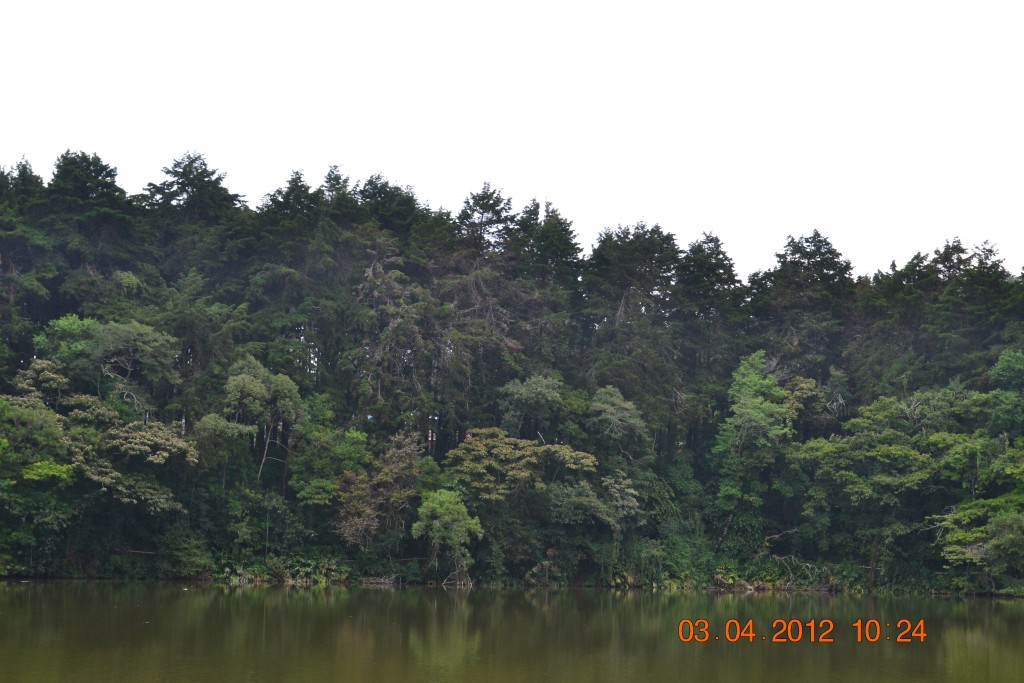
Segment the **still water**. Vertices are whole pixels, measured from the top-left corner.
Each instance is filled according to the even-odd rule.
[[[956,599],[900,599],[792,594],[740,595],[621,593],[605,591],[525,592],[481,590],[468,591],[187,587],[167,584],[27,583],[0,583],[0,681],[100,683],[179,681],[458,681],[475,682],[536,681],[660,681],[822,683],[854,681],[891,682],[1024,681],[1024,602]],[[833,623],[832,642],[810,642],[809,626],[787,629],[799,642],[771,643],[777,620],[814,621],[818,639],[826,619]],[[707,642],[698,622],[696,637],[687,644],[679,640],[681,619],[707,620]],[[925,625],[909,643],[897,643],[899,619]],[[871,618],[878,621],[877,643],[867,642],[864,627]],[[727,642],[726,623],[731,637],[750,620],[750,636]],[[852,624],[862,619],[862,643]]]

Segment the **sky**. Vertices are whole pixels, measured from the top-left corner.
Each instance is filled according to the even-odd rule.
[[[395,0],[390,2],[177,0],[171,4],[130,0],[37,0],[7,5],[0,31],[6,61],[0,92],[0,164],[9,168],[24,157],[47,179],[55,158],[67,149],[97,154],[118,170],[119,184],[131,194],[164,177],[160,170],[187,152],[200,152],[253,207],[299,170],[315,186],[334,164],[354,182],[379,173],[433,207],[455,210],[487,181],[521,208],[534,198],[552,203],[573,225],[586,249],[604,228],[647,222],[673,233],[683,248],[707,232],[719,236],[741,276],[773,266],[788,237],[824,233],[861,275],[883,270],[958,237],[967,246],[995,243],[1009,271],[1020,274],[1024,260],[1024,4],[1011,0],[858,0],[565,1]]]

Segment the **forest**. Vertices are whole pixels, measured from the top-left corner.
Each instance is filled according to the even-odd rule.
[[[741,280],[720,239],[703,233],[684,245],[662,227],[642,223],[606,229],[585,255],[568,219],[550,204],[516,204],[486,183],[456,213],[432,209],[411,190],[376,176],[355,183],[333,167],[316,187],[296,172],[252,209],[198,153],[176,159],[139,195],[120,188],[115,169],[93,154],[67,151],[56,160],[48,183],[24,160],[0,171],[0,576],[304,583],[367,581],[456,585],[799,588],[1024,594],[1024,285],[988,243],[927,245],[910,261],[863,278],[819,231],[780,244],[774,267]]]

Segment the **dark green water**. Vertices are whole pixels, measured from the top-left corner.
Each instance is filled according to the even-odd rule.
[[[893,599],[799,595],[734,595],[619,593],[603,591],[537,592],[402,590],[232,588],[100,583],[0,583],[0,682],[290,681],[626,681],[777,682],[783,683],[1024,681],[1024,602],[946,599]],[[774,619],[833,620],[833,643],[800,643],[771,643]],[[897,629],[883,626],[904,618],[925,621],[925,642],[895,643]],[[680,643],[677,626],[682,618],[709,620],[709,642]],[[756,641],[725,642],[724,626],[728,619],[754,620]],[[874,618],[882,625],[878,643],[857,642],[853,620]]]

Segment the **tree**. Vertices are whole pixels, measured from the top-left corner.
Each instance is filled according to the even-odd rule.
[[[766,353],[762,350],[743,358],[735,373],[729,391],[731,413],[720,426],[714,452],[720,459],[720,477],[716,505],[727,516],[723,522],[717,543],[720,547],[738,522],[749,536],[740,543],[748,543],[746,551],[753,550],[749,545],[765,524],[761,505],[781,456],[783,444],[793,435],[792,424],[795,414],[794,406],[787,403],[788,395],[765,365]]]
[[[394,538],[404,533],[413,501],[432,484],[436,484],[438,468],[433,459],[422,456],[423,448],[419,438],[408,432],[393,436],[366,471],[352,470],[344,473],[341,479],[337,524],[336,528],[345,540],[358,545],[365,551],[382,533],[390,532]]]
[[[45,188],[42,178],[34,172],[31,164],[23,157],[14,167],[9,170],[0,167],[0,204],[5,204],[16,212],[24,208],[26,204],[40,195]]]
[[[796,239],[789,237],[783,252],[777,254],[777,266],[772,270],[751,275],[750,282],[752,312],[759,321],[761,331],[771,343],[768,349],[771,356],[788,366],[790,372],[814,379],[820,384],[827,384],[829,367],[841,365],[837,342],[844,323],[847,318],[854,291],[854,282],[851,276],[852,266],[825,237],[816,230],[810,235]]]
[[[101,397],[117,396],[142,417],[165,403],[165,398],[181,380],[173,365],[178,343],[173,337],[137,321],[100,323],[92,318],[81,318],[72,314],[50,322],[43,333],[35,336],[36,351],[40,356],[56,360],[66,367],[75,390],[93,393]]]
[[[595,471],[597,460],[593,455],[575,450],[564,444],[546,444],[510,437],[498,428],[472,429],[465,441],[446,455],[446,467],[471,494],[472,499],[487,502],[504,503],[514,501],[532,489],[543,488],[545,479],[549,482],[559,475],[566,476],[576,473]]]
[[[513,223],[507,227],[501,243],[502,253],[509,263],[507,267],[511,271],[542,282],[558,284],[571,292],[578,290],[578,280],[582,265],[579,258],[581,249],[572,230],[572,222],[564,218],[550,202],[545,202],[542,218],[540,205],[535,198],[520,212]]]
[[[495,579],[511,570],[525,572],[542,560],[546,548],[551,547],[550,527],[546,523],[551,513],[551,491],[558,491],[557,484],[569,486],[584,482],[597,470],[597,460],[592,454],[576,450],[566,444],[547,444],[510,437],[498,428],[479,428],[470,430],[466,440],[445,455],[444,472],[453,477],[464,492],[469,509],[479,516],[490,541],[486,555]]]
[[[403,241],[407,241],[422,219],[423,210],[411,187],[400,187],[389,182],[379,175],[374,175],[359,186],[355,193],[361,204],[360,208],[367,218],[376,222],[379,227]]]
[[[237,341],[246,333],[246,305],[234,306],[218,301],[208,280],[195,270],[191,270],[180,278],[169,292],[158,321],[159,327],[171,334],[178,342],[174,368],[180,378],[178,404],[188,432],[203,415],[214,408],[218,392],[223,385],[223,373],[231,363]]]
[[[905,403],[890,397],[885,397],[862,409],[859,417],[849,420],[845,426],[846,435],[808,441],[792,452],[791,459],[807,469],[811,484],[807,493],[804,515],[809,525],[808,532],[824,551],[833,546],[842,555],[852,552],[860,555],[869,571],[868,584],[874,586],[884,553],[893,549],[899,539],[920,526],[921,517],[909,504],[913,495],[935,476],[936,469],[934,461],[915,447],[911,434],[920,423],[922,413],[915,412],[921,404],[911,399]]]
[[[136,212],[123,189],[116,184],[117,170],[103,162],[97,155],[67,150],[57,159],[51,180],[43,194],[26,209],[26,216],[42,225],[60,241],[62,250],[72,267],[111,269],[117,266],[131,268],[152,258],[153,237],[135,216]]]
[[[561,393],[565,387],[558,379],[541,375],[532,375],[524,381],[513,380],[503,386],[499,391],[502,398],[498,400],[503,416],[503,428],[511,434],[529,437],[541,434],[556,417],[562,403]]]
[[[457,218],[461,236],[468,248],[475,254],[482,254],[508,241],[510,232],[515,224],[516,217],[511,208],[511,200],[502,196],[499,190],[492,189],[489,183],[485,183],[480,191],[469,195],[464,204]]]
[[[683,388],[678,397],[679,410],[690,429],[688,442],[695,447],[705,426],[719,407],[727,404],[728,379],[747,343],[750,322],[743,310],[746,291],[736,275],[732,259],[727,255],[719,238],[705,233],[702,239],[691,243],[679,257],[671,303],[674,344],[677,348]]]
[[[998,360],[989,372],[990,381],[996,386],[1005,389],[1019,392],[1024,390],[1024,353],[1014,350],[1006,350],[1000,355]]]
[[[436,564],[440,555],[444,554],[452,571],[444,580],[444,585],[469,586],[473,585],[467,572],[473,563],[468,547],[472,540],[483,538],[484,532],[479,519],[475,517],[471,517],[457,492],[442,489],[425,494],[418,511],[418,518],[412,527],[412,534],[414,538],[428,537],[431,549],[431,564]]]
[[[228,466],[231,459],[232,451],[240,450],[244,453],[248,449],[245,442],[254,440],[258,433],[258,428],[254,425],[247,425],[230,422],[218,414],[212,413],[206,415],[195,424],[194,433],[199,459],[198,463],[204,469],[222,468],[222,489],[226,487]]]
[[[149,183],[146,188],[148,206],[152,209],[174,216],[188,224],[209,225],[219,222],[243,205],[240,195],[232,193],[224,186],[225,175],[210,167],[202,154],[189,152],[174,161],[171,166],[161,169],[168,179],[160,183]]]
[[[593,387],[614,384],[628,399],[637,403],[650,423],[655,424],[661,452],[669,452],[664,434],[671,432],[679,397],[683,391],[676,348],[671,335],[671,295],[679,253],[674,237],[657,226],[638,225],[602,233],[586,265],[583,275],[583,326],[584,364]]]
[[[641,461],[652,455],[653,441],[642,414],[632,402],[626,400],[616,387],[606,386],[596,391],[591,401],[585,422],[589,434],[593,442],[592,446],[594,451],[607,457],[610,462],[604,463],[606,471],[614,471],[625,466],[625,461]]]
[[[0,397],[0,575],[20,573],[45,573],[58,571],[67,544],[61,542],[68,527],[74,524],[76,510],[82,503],[66,491],[79,478],[72,463],[73,442],[65,431],[59,416],[35,397],[24,398]]]
[[[285,451],[284,439],[289,428],[301,418],[301,400],[295,383],[284,374],[272,374],[251,356],[246,356],[231,367],[225,389],[224,415],[233,422],[255,426],[260,437],[253,442],[259,461],[256,477],[258,482],[269,457],[271,444]]]
[[[658,312],[664,313],[668,311],[664,304],[671,290],[679,259],[679,249],[672,234],[666,232],[658,225],[650,226],[640,223],[631,227],[620,227],[615,230],[606,230],[601,233],[588,261],[583,277],[587,296],[617,306],[627,292],[632,290],[656,306]]]

